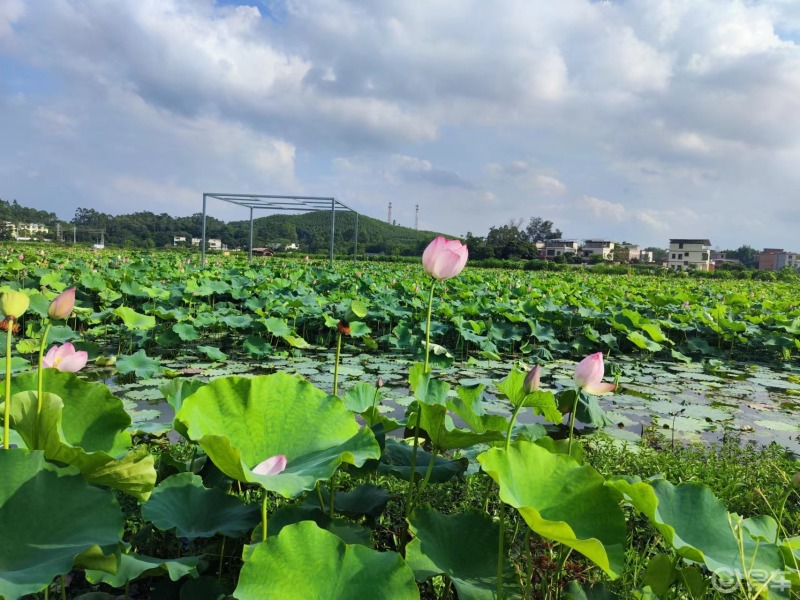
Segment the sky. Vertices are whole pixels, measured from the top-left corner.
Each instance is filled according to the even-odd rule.
[[[707,238],[717,248],[780,247],[800,252],[800,2],[793,0],[496,0],[381,0],[253,0],[246,2],[204,0],[3,0],[0,4],[0,197],[71,218],[79,206],[113,214],[147,210],[179,216],[200,212],[203,192],[333,196],[361,213],[386,220],[389,201],[397,224],[413,226],[418,204],[420,228],[456,235],[486,235],[490,227],[535,217],[549,219],[570,239],[600,238],[664,247],[670,238]],[[247,219],[246,209],[212,200],[208,214],[227,220]]]

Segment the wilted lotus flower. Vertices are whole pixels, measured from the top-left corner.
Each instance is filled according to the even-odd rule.
[[[51,303],[48,309],[48,314],[51,319],[58,320],[63,320],[68,318],[72,312],[75,302],[75,296],[76,288],[72,287],[59,294]]]
[[[585,357],[576,367],[574,373],[574,380],[576,385],[581,389],[593,394],[599,394],[614,391],[617,385],[610,383],[603,383],[602,380],[604,373],[603,352],[598,352]]]
[[[468,258],[468,247],[457,240],[448,240],[442,236],[438,236],[428,245],[423,254],[422,259],[424,271],[436,279],[443,280],[457,276],[463,270]]]
[[[287,459],[285,455],[276,455],[261,462],[252,469],[252,472],[259,475],[277,475],[286,469]]]
[[[530,394],[539,389],[541,373],[541,369],[539,365],[535,365],[529,372],[526,376],[523,383],[523,387],[526,394]]]
[[[76,351],[73,345],[69,342],[59,346],[53,346],[42,359],[42,366],[45,368],[55,368],[60,371],[67,372],[76,372],[82,369],[86,364],[88,360],[88,353],[85,351]]]

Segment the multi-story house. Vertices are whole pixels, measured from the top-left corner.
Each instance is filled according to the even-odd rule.
[[[654,255],[652,251],[641,250],[640,255],[640,262],[647,263],[653,263],[654,261]]]
[[[546,241],[544,250],[545,258],[551,260],[559,256],[567,254],[577,254],[580,246],[576,240],[567,240],[555,239]]]
[[[670,239],[668,259],[668,268],[675,270],[686,270],[693,269],[707,271],[712,269],[710,260],[711,248],[710,240],[706,239]]]
[[[611,260],[615,246],[614,241],[604,240],[585,240],[580,249],[581,256],[585,259],[590,259],[596,256],[600,256],[605,260]]]
[[[796,269],[800,269],[800,255],[795,252],[788,252],[783,249],[775,248],[766,248],[758,255],[758,268],[761,270],[778,270],[784,267],[788,266]]]
[[[643,252],[639,245],[629,244],[618,244],[613,253],[614,259],[621,262],[631,262],[635,260],[641,261]]]

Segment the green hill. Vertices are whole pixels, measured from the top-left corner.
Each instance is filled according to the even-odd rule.
[[[329,250],[330,212],[320,211],[297,215],[272,215],[254,220],[254,246],[258,247],[279,244],[299,243],[302,251],[311,252],[323,252]],[[440,234],[436,232],[422,231],[400,226],[392,225],[370,217],[359,215],[359,228],[358,235],[360,252],[391,254],[420,254],[426,245],[435,237]],[[355,217],[351,212],[337,212],[335,218],[335,229],[334,242],[336,252],[346,253],[352,251],[354,239]],[[249,234],[249,220],[228,223],[235,246],[246,247]]]

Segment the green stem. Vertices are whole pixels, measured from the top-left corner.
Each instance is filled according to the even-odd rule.
[[[414,428],[414,436],[412,453],[410,467],[410,476],[405,508],[406,506],[406,518],[408,517],[413,501],[413,495],[417,455],[419,442],[421,412],[418,400],[417,415]],[[432,311],[433,296],[436,283],[436,279],[433,279],[430,289],[426,325],[426,340],[425,351],[424,374],[429,371],[430,331]]]
[[[4,449],[8,450],[10,446],[10,414],[11,392],[11,355],[12,335],[13,321],[8,319],[7,324],[8,325],[6,347],[6,367],[5,390],[4,423],[4,430],[3,445]]]
[[[67,600],[66,589],[66,580],[63,574],[60,576],[61,580],[61,596],[62,600]]]
[[[320,506],[320,510],[324,515],[325,509],[324,500],[322,496],[320,483],[318,480],[316,484],[316,489],[318,500]]]
[[[424,372],[427,373],[429,369],[430,335],[430,331],[432,312],[433,295],[437,280],[433,279],[430,289],[427,314],[426,329],[425,352]]]
[[[336,472],[335,470],[330,480],[329,505],[329,516],[332,520],[334,517],[335,495],[335,485]]]
[[[262,502],[261,514],[262,518],[262,542],[266,542],[267,538],[267,496],[267,492],[265,489],[264,496]]]
[[[338,377],[339,365],[341,350],[342,333],[338,331],[337,340],[337,347],[335,361],[334,374],[333,395],[336,396],[338,395]]]
[[[433,469],[436,456],[436,452],[431,452],[431,458],[428,465],[424,478],[417,492],[417,501],[413,503],[415,505],[417,504],[429,481]]]
[[[47,339],[51,326],[51,321],[48,319],[42,338],[39,349],[38,364],[37,403],[37,414],[41,414],[43,399],[43,369],[42,367],[44,352],[47,343]]]
[[[568,450],[567,454],[571,457],[571,451],[573,439],[574,426],[577,408],[578,402],[583,391],[579,390],[576,395],[571,412],[570,417],[569,433]]]
[[[515,406],[509,424],[507,432],[505,450],[508,451],[510,447],[512,432],[513,427],[517,418],[518,414],[522,407],[521,403],[520,406]]]
[[[226,536],[223,535],[222,540],[220,552],[218,571],[218,582],[220,582],[222,573],[224,556],[225,548]]]
[[[502,600],[503,596],[503,561],[505,534],[505,503],[500,499],[499,514],[499,525],[498,548],[497,578],[496,597],[497,600]]]

